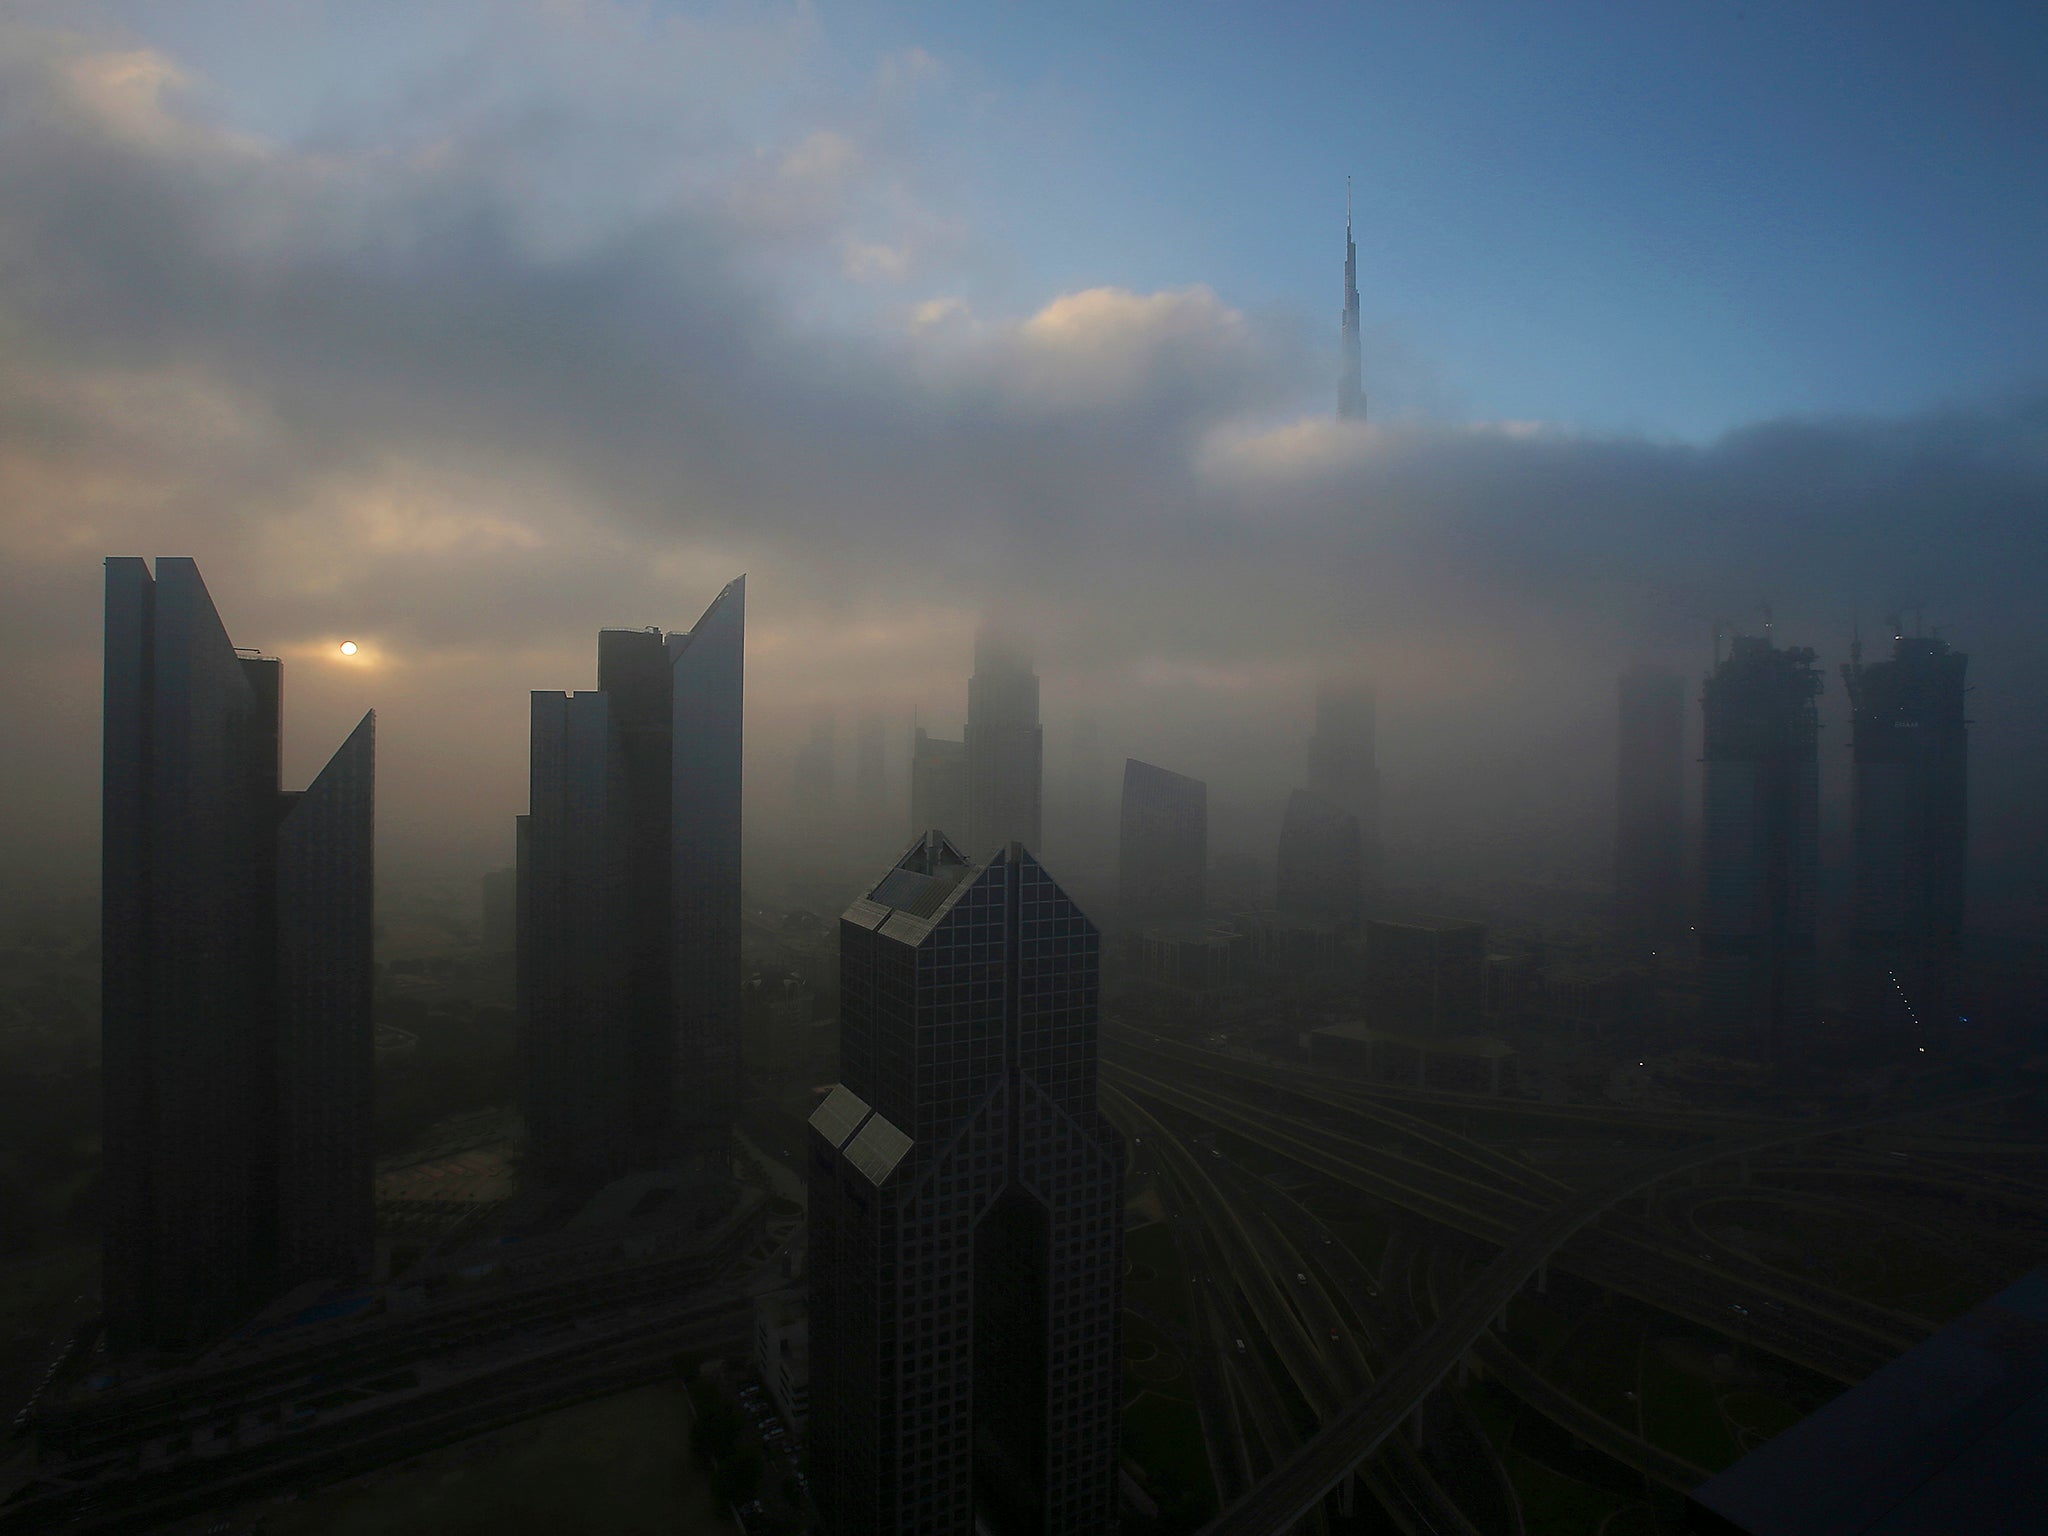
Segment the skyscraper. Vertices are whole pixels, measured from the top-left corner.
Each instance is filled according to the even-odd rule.
[[[1039,717],[1039,681],[1022,649],[986,630],[976,640],[976,670],[970,682],[965,741],[967,764],[966,846],[977,857],[985,857],[1010,840],[1037,847],[1041,834],[1043,738]]]
[[[1381,861],[1379,830],[1379,773],[1376,762],[1376,701],[1371,688],[1361,684],[1326,684],[1317,691],[1315,725],[1308,752],[1308,787],[1313,793],[1350,814],[1357,824],[1360,910],[1367,910],[1379,904]]]
[[[1851,1008],[1858,1023],[1897,1043],[1934,1048],[1947,1044],[1958,1016],[1961,938],[1966,896],[1967,729],[1964,711],[1967,658],[1938,638],[1898,635],[1891,660],[1862,665],[1860,642],[1842,671],[1852,707],[1855,876],[1851,941]]]
[[[1347,176],[1347,206],[1344,310],[1342,320],[1342,370],[1339,383],[1337,413],[1340,420],[1364,420],[1366,415],[1366,401],[1362,384],[1362,353],[1360,331],[1360,303],[1356,280],[1356,250],[1352,235],[1350,180]]]
[[[880,821],[886,813],[887,790],[886,745],[887,722],[881,713],[866,712],[860,716],[857,727],[854,778],[854,792],[856,805],[864,824]]]
[[[726,586],[690,632],[615,630],[600,633],[598,691],[532,694],[530,811],[519,826],[519,985],[525,1106],[532,1147],[543,1164],[574,1177],[607,1178],[692,1153],[723,1158],[737,1092],[740,784],[743,689],[744,577]]]
[[[922,727],[915,728],[913,744],[911,806],[913,829],[936,827],[964,840],[967,826],[967,754],[964,742],[933,738]]]
[[[811,1487],[823,1529],[837,1536],[917,1531],[969,1536],[980,1520],[996,1532],[1106,1532],[1115,1517],[1121,1374],[1119,1327],[1124,1146],[1096,1105],[1099,938],[1093,925],[1017,842],[974,861],[934,830],[841,917],[842,1080],[812,1116],[807,1140],[811,1258]]]
[[[1134,759],[1126,760],[1121,802],[1119,848],[1119,921],[1132,932],[1151,925],[1199,924],[1204,916],[1207,855],[1207,790],[1201,781]]]
[[[306,792],[280,791],[281,663],[233,647],[192,560],[107,560],[103,761],[102,1008],[106,1209],[105,1302],[109,1336],[117,1348],[188,1348],[223,1330],[279,1289],[312,1278],[354,1279],[367,1268],[371,1244],[372,882],[374,715],[367,715]]]
[[[1356,929],[1361,913],[1361,846],[1357,818],[1341,806],[1307,789],[1292,792],[1285,808],[1276,861],[1276,904],[1284,916],[1343,931]]]
[[[1818,826],[1817,698],[1822,684],[1811,649],[1776,649],[1768,638],[1737,637],[1704,686],[1703,699],[1705,774],[1703,896],[1699,928],[1704,1026],[1713,1044],[1775,1062],[1808,1036],[1815,1009],[1815,951]]]
[[[1619,679],[1619,739],[1616,798],[1616,931],[1625,947],[1649,950],[1678,938],[1686,931],[1682,866],[1683,770],[1683,684],[1676,674],[1636,671]]]

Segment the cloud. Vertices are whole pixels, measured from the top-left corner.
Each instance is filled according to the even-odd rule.
[[[526,689],[590,685],[594,627],[688,621],[730,575],[750,572],[756,760],[764,765],[821,700],[957,715],[975,613],[1001,608],[1036,629],[1050,721],[1073,710],[1120,722],[1115,750],[1159,754],[1242,795],[1285,788],[1314,679],[1336,669],[1378,679],[1390,784],[1410,786],[1413,826],[1476,837],[1529,809],[1514,740],[1580,812],[1600,801],[1612,675],[1642,655],[1698,671],[1713,623],[1773,600],[1784,636],[1835,648],[1856,608],[1917,601],[1983,639],[1984,735],[2011,762],[2033,743],[2016,701],[2048,683],[2048,643],[2037,594],[2048,556],[2048,393],[1895,419],[1766,422],[1707,446],[1579,436],[1535,423],[1333,422],[1328,365],[1291,324],[1244,312],[1204,285],[1147,293],[1110,282],[1001,306],[964,297],[959,220],[903,191],[907,171],[848,117],[742,132],[714,111],[678,126],[599,6],[582,65],[495,53],[483,84],[307,142],[262,143],[195,114],[205,84],[132,38],[0,33],[0,635],[28,662],[0,686],[0,708],[53,723],[0,767],[16,796],[0,844],[57,827],[91,841],[92,712],[49,702],[96,675],[99,555],[194,554],[236,636],[291,656],[307,752],[343,725],[372,672],[329,663],[335,635],[363,637],[384,660],[395,824],[484,846],[521,805]],[[800,82],[815,35],[690,37],[693,77]],[[2048,833],[2018,786],[1985,780],[2015,860]],[[914,276],[923,292],[870,324],[859,284]],[[1552,854],[1598,867],[1598,830],[1565,816]]]
[[[847,276],[858,281],[888,280],[900,281],[909,275],[911,255],[908,249],[861,241],[848,241],[844,247],[843,268]]]

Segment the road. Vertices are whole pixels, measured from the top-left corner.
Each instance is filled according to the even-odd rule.
[[[1104,1103],[1130,1138],[1157,1152],[1154,1166],[1173,1179],[1199,1213],[1205,1232],[1218,1243],[1224,1268],[1246,1312],[1235,1336],[1268,1345],[1301,1403],[1319,1423],[1335,1413],[1371,1380],[1370,1366],[1360,1342],[1358,1318],[1325,1288],[1318,1244],[1300,1245],[1264,1205],[1271,1188],[1259,1182],[1254,1199],[1240,1186],[1254,1182],[1187,1147],[1177,1135],[1135,1103],[1111,1089],[1104,1093]],[[1418,1536],[1478,1536],[1476,1531],[1409,1446],[1396,1443],[1385,1458],[1363,1474],[1374,1495],[1404,1529]],[[1265,1375],[1264,1350],[1252,1349],[1237,1359],[1238,1375]],[[1287,1425],[1286,1448],[1290,1452],[1305,1435]],[[1272,1396],[1274,1383],[1253,1390]]]
[[[1586,1233],[1563,1260],[1584,1277],[1711,1328],[1721,1326],[1730,1307],[1740,1304],[1759,1314],[1756,1345],[1840,1381],[1853,1383],[1927,1334],[1928,1323],[1754,1263],[1741,1255],[1720,1255],[1682,1246],[1622,1213],[1613,1224]],[[1240,1098],[1235,1091],[1173,1082],[1121,1062],[1107,1069],[1110,1080],[1151,1101],[1200,1118],[1367,1195],[1491,1243],[1504,1243],[1556,1200],[1554,1191],[1539,1197],[1533,1169],[1516,1176],[1483,1160],[1457,1156],[1455,1133],[1443,1132],[1436,1162],[1402,1156],[1331,1126],[1323,1109],[1290,1115],[1275,1097],[1292,1091],[1263,1081],[1249,1090],[1257,1099]],[[1772,1145],[1812,1135],[1812,1121],[1795,1133],[1778,1121],[1786,1137],[1772,1138]]]
[[[80,1532],[151,1529],[172,1520],[275,1492],[349,1477],[532,1415],[670,1376],[678,1352],[725,1352],[744,1348],[751,1333],[751,1304],[722,1296],[608,1330],[585,1330],[499,1366],[452,1374],[358,1407],[244,1440],[224,1449],[112,1477],[95,1475],[91,1463],[49,1470],[0,1511],[0,1533],[29,1532],[59,1522]]]
[[[1559,1204],[1507,1243],[1466,1291],[1450,1302],[1419,1341],[1279,1470],[1205,1528],[1202,1536],[1269,1536],[1288,1529],[1377,1448],[1464,1355],[1544,1260],[1601,1212],[1667,1178],[1748,1152],[1994,1102],[2017,1096],[2013,1089],[1962,1096],[1906,1109],[1775,1126],[1759,1132],[1718,1137],[1710,1142],[1649,1158],[1595,1188]]]

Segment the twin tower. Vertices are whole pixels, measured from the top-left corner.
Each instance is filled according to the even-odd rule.
[[[358,1277],[369,1268],[373,1229],[371,1173],[374,715],[366,715],[305,792],[281,789],[282,663],[234,647],[192,560],[168,558],[106,561],[102,867],[102,1023],[105,1187],[104,1298],[109,1340],[116,1349],[181,1350],[201,1344],[302,1280]]]

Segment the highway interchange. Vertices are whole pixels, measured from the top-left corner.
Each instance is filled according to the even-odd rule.
[[[1112,1027],[1103,1041],[1103,1103],[1133,1142],[1133,1168],[1161,1188],[1183,1249],[1205,1362],[1192,1361],[1222,1513],[1208,1532],[1319,1530],[1330,1490],[1348,1498],[1353,1472],[1403,1531],[1518,1530],[1520,1515],[1498,1455],[1459,1395],[1438,1386],[1476,1368],[1574,1438],[1666,1490],[1683,1491],[1709,1472],[1562,1391],[1498,1338],[1510,1297],[1545,1283],[1551,1266],[1839,1384],[1855,1382],[1927,1334],[1930,1322],[1720,1246],[1687,1214],[1705,1198],[1746,1189],[1753,1159],[1805,1160],[1823,1175],[1950,1183],[2038,1225],[2048,1192],[2033,1179],[1930,1158],[1876,1166],[1853,1138],[1880,1127],[2013,1097],[1999,1093],[1816,1120],[1540,1105],[1361,1083]],[[1579,1188],[1445,1121],[1550,1121],[1578,1135],[1613,1130],[1625,1145],[1604,1179]],[[1297,1181],[1338,1189],[1393,1218],[1378,1270],[1370,1270],[1280,1185]],[[1241,1158],[1189,1139],[1196,1135],[1257,1156]],[[1242,1163],[1291,1170],[1277,1183]],[[1444,1485],[1443,1468],[1456,1468],[1456,1498]],[[1456,1252],[1492,1258],[1451,1264]]]

